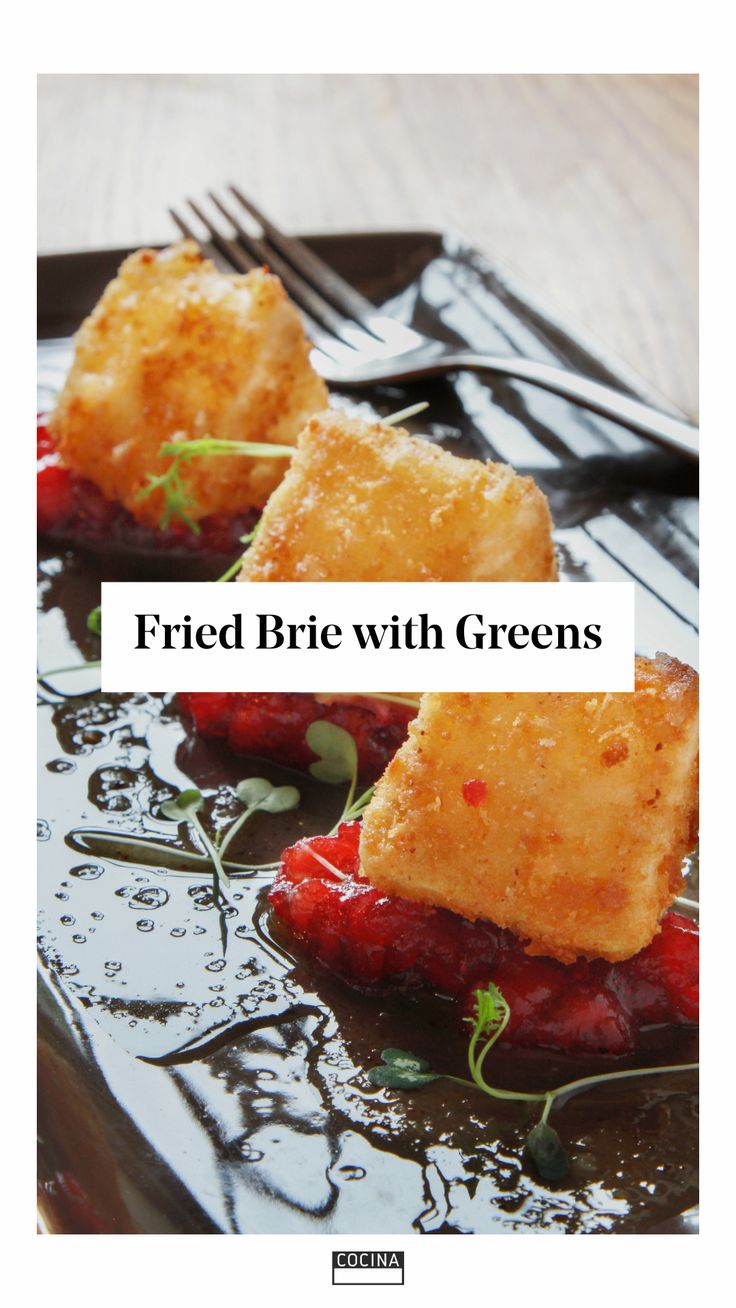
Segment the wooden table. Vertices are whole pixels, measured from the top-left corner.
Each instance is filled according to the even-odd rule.
[[[697,412],[697,77],[686,75],[44,75],[39,82],[39,248],[46,251],[167,241],[175,234],[165,207],[229,179],[239,180],[286,229],[309,231],[410,227],[454,228],[513,270],[572,320],[585,326],[692,416]]]

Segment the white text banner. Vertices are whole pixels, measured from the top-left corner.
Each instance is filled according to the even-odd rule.
[[[632,691],[634,687],[634,585],[626,583],[254,583],[250,584],[109,582],[102,585],[102,690],[115,692],[153,690],[349,693],[392,693],[434,691]]]

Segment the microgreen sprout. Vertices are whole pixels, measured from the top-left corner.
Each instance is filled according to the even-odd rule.
[[[310,765],[310,773],[317,779],[332,784],[337,784],[347,781],[351,781],[351,790],[354,791],[358,760],[356,743],[351,734],[343,728],[324,719],[318,719],[310,724],[305,737],[307,745],[319,758]]]
[[[218,583],[224,583],[230,581],[233,577],[237,575],[241,568],[246,554],[242,553],[235,561],[220,577],[216,579]],[[254,540],[260,523],[260,518],[251,531],[240,537],[240,541],[242,545],[250,546]]]
[[[261,811],[273,814],[286,812],[297,807],[300,801],[300,792],[293,786],[274,786],[264,778],[255,777],[241,781],[235,788],[236,797],[243,806],[243,811],[230,826],[222,839],[219,848],[222,857],[231,841],[254,812]]]
[[[230,889],[230,879],[222,864],[220,853],[204,829],[198,815],[204,803],[204,799],[199,789],[191,788],[182,791],[161,805],[160,813],[164,818],[181,823],[185,822],[194,828],[212,863],[215,894],[217,899],[220,885]]]
[[[92,854],[155,867],[169,866],[170,870],[199,875],[207,866],[212,867],[215,881],[215,897],[219,900],[219,884],[231,888],[230,874],[241,877],[264,871],[274,871],[280,866],[279,862],[252,864],[226,859],[226,853],[233,839],[252,815],[259,811],[274,815],[297,808],[300,802],[300,792],[294,786],[275,786],[265,778],[256,777],[243,780],[233,790],[243,810],[226,829],[212,840],[204,830],[199,815],[204,803],[204,796],[195,787],[185,789],[163,803],[158,811],[162,817],[180,824],[185,822],[193,827],[206,853],[184,850],[174,843],[158,841],[146,836],[124,836],[117,832],[80,828],[70,833],[75,847]]]
[[[185,822],[193,828],[206,851],[212,866],[213,899],[218,912],[223,953],[227,951],[227,921],[222,899],[221,889],[223,885],[229,890],[230,886],[229,877],[224,868],[218,851],[205,830],[198,816],[204,802],[201,792],[195,788],[189,788],[179,792],[161,805],[160,812],[162,817],[180,823]]]
[[[192,497],[181,477],[179,461],[175,459],[166,471],[159,475],[148,474],[147,483],[138,492],[135,498],[139,502],[145,500],[159,489],[163,494],[165,505],[158,525],[162,530],[166,530],[174,517],[178,517],[195,535],[201,534],[199,525],[190,514],[196,506]],[[162,445],[160,453],[165,449]]]
[[[309,844],[307,847],[310,855],[333,876],[338,880],[343,881],[348,880],[347,876],[330,861],[318,852]]]
[[[420,703],[420,696],[405,695],[373,692],[361,692],[361,698],[375,699],[391,703],[395,703],[407,707],[418,710]]]
[[[230,879],[224,865],[224,854],[232,839],[256,810],[276,814],[297,807],[300,799],[298,790],[291,786],[273,786],[267,779],[255,777],[242,781],[235,787],[235,793],[244,810],[233,822],[223,838],[210,839],[199,817],[205,799],[197,788],[189,788],[181,791],[161,805],[160,816],[181,823],[185,822],[193,828],[205,850],[212,867],[213,879],[213,898],[219,912],[223,954],[227,945],[227,924],[222,902],[221,888],[230,889]]]
[[[196,458],[215,456],[245,456],[255,458],[292,458],[294,453],[294,447],[263,442],[245,442],[206,437],[194,440],[163,442],[158,451],[160,457],[172,459],[169,466],[161,475],[148,474],[147,483],[138,492],[136,498],[140,502],[160,490],[164,499],[164,507],[159,525],[165,531],[176,515],[194,534],[200,534],[200,528],[192,515],[197,505],[182,477],[182,465]]]
[[[675,906],[683,908],[692,912],[697,915],[699,912],[699,902],[688,898],[684,896],[678,896],[674,902]]]
[[[136,500],[143,501],[159,490],[163,494],[164,506],[159,525],[165,531],[174,517],[178,517],[193,533],[200,534],[200,528],[193,516],[196,506],[196,500],[182,478],[182,466],[193,459],[212,456],[291,459],[295,452],[294,446],[254,441],[237,441],[207,436],[199,439],[163,442],[158,450],[159,457],[172,459],[170,465],[160,474],[148,474],[147,482],[137,493]],[[426,401],[407,407],[383,419],[384,425],[394,425],[416,415],[429,407]],[[229,580],[236,570],[233,564],[233,571],[219,580]]]
[[[373,796],[376,787],[372,785],[354,799],[351,805],[345,807],[341,820],[344,822],[356,820],[362,817]]]
[[[260,518],[249,532],[240,537],[240,541],[242,544],[249,545],[254,541],[258,530],[261,524],[261,520]]]
[[[368,1076],[372,1084],[379,1087],[393,1089],[408,1089],[419,1088],[438,1079],[440,1074],[431,1071],[430,1065],[426,1060],[400,1049],[388,1048],[382,1052],[382,1065],[370,1069]]]
[[[183,849],[173,842],[158,841],[146,836],[122,835],[118,832],[97,828],[76,828],[68,834],[74,848],[79,848],[86,854],[157,868],[167,868],[172,871],[181,871],[186,874],[199,875],[212,864],[208,855]],[[251,864],[224,858],[220,846],[221,860],[230,876],[247,877],[262,871],[275,871],[279,866],[278,862]]]
[[[358,774],[358,753],[355,741],[346,729],[320,718],[308,727],[305,738],[309,747],[319,758],[310,765],[309,772],[317,779],[331,784],[350,783],[342,814],[330,834],[334,833],[342,822],[355,820],[361,817],[373,795],[374,787],[370,787],[356,798]]]
[[[159,449],[160,456],[170,456],[179,464],[202,456],[234,456],[288,458],[293,457],[294,447],[290,445],[279,445],[274,443],[249,441],[234,441],[209,437],[181,442],[165,442]]]
[[[525,1140],[525,1151],[543,1179],[553,1181],[564,1179],[569,1169],[570,1160],[556,1132],[548,1123],[549,1114],[558,1099],[584,1090],[593,1086],[619,1080],[698,1070],[699,1063],[624,1069],[616,1072],[595,1074],[537,1093],[500,1089],[489,1084],[483,1073],[483,1065],[491,1049],[503,1033],[509,1021],[510,1009],[500,989],[492,982],[487,988],[475,990],[473,1015],[465,1019],[472,1027],[468,1050],[468,1062],[471,1080],[435,1072],[426,1061],[405,1051],[383,1050],[382,1064],[372,1068],[367,1073],[370,1083],[383,1088],[400,1089],[418,1088],[441,1077],[466,1086],[476,1087],[494,1099],[541,1104],[541,1116]]]
[[[223,835],[219,834],[213,842],[205,831],[198,815],[204,802],[201,792],[195,788],[187,789],[162,804],[160,812],[163,817],[180,822],[185,821],[194,827],[212,865],[217,882],[230,889],[230,880],[226,865],[242,874],[274,869],[278,864],[234,864],[225,860],[225,853],[235,836],[254,813],[260,811],[272,814],[282,813],[298,807],[300,800],[300,792],[293,786],[275,786],[265,778],[253,777],[239,782],[234,789],[236,797],[243,809]],[[142,838],[131,838],[134,844],[151,843]],[[176,851],[166,845],[169,854]]]
[[[405,421],[410,418],[415,416],[429,408],[428,402],[424,401],[407,407],[392,414],[382,420],[385,425],[393,426]]]
[[[525,1151],[534,1164],[542,1179],[553,1181],[562,1180],[569,1173],[570,1159],[557,1133],[549,1124],[543,1116],[529,1134],[525,1143]],[[549,1099],[546,1110],[550,1107],[553,1101]]]
[[[225,858],[233,839],[252,815],[258,811],[273,814],[283,813],[298,807],[301,793],[293,785],[276,786],[262,777],[244,779],[234,787],[234,793],[243,810],[223,832],[219,831],[213,841],[202,831],[199,813],[204,802],[200,792],[192,788],[183,791],[160,807],[162,816],[179,822],[186,821],[195,828],[206,853],[202,854],[180,849],[174,844],[162,843],[145,836],[126,836],[94,830],[80,830],[76,834],[88,849],[132,861],[156,865],[173,860],[196,872],[204,865],[211,864],[218,882],[229,888],[229,872],[236,876],[247,876],[260,871],[274,871],[280,866],[279,862],[252,864]],[[370,787],[356,797],[358,766],[357,748],[351,734],[336,725],[320,720],[309,727],[306,740],[318,757],[311,770],[318,779],[334,784],[349,782],[349,790],[342,814],[333,831],[343,822],[360,818],[372,796],[374,787]],[[343,875],[331,864],[321,859],[326,867],[339,878]]]

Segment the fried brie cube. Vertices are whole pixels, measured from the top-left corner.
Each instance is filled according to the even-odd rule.
[[[65,464],[94,483],[110,499],[122,503],[138,519],[157,526],[164,512],[161,492],[139,499],[150,477],[164,473],[169,461],[159,455],[161,444],[210,437],[229,440],[293,444],[307,419],[327,403],[327,389],[310,365],[308,344],[299,315],[278,279],[260,267],[244,275],[227,275],[203,258],[194,242],[183,242],[162,251],[141,250],[127,258],[76,336],[74,362],[49,425]],[[205,457],[186,462],[181,471],[190,518],[261,507],[282,477],[288,462],[284,458]]]
[[[302,432],[289,470],[266,506],[255,541],[247,551],[239,581],[554,581],[558,576],[547,499],[531,478],[519,476],[506,465],[461,458],[387,423],[361,421],[336,410],[314,416]]]
[[[425,695],[408,737],[384,773],[364,819],[360,848],[362,873],[380,889],[413,900],[447,908],[470,919],[486,918],[528,942],[528,951],[571,962],[578,956],[623,960],[643,949],[656,935],[660,918],[682,887],[682,859],[693,847],[697,830],[698,686],[694,670],[661,653],[654,660],[636,659],[636,690],[631,693],[438,693]]]

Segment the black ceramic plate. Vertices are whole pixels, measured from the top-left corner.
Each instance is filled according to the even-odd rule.
[[[283,768],[232,755],[221,744],[189,738],[170,694],[102,696],[90,671],[68,699],[43,691],[40,706],[40,1209],[49,1230],[111,1232],[359,1233],[692,1230],[697,1190],[696,1090],[693,1076],[656,1078],[582,1095],[560,1110],[557,1125],[576,1159],[565,1183],[543,1184],[524,1165],[521,1146],[528,1124],[517,1106],[490,1113],[484,1100],[442,1081],[403,1098],[370,1088],[364,1073],[385,1046],[406,1047],[462,1069],[464,1040],[454,1005],[404,996],[365,997],[296,957],[269,921],[265,900],[269,874],[238,881],[224,951],[206,877],[173,860],[132,862],[96,832],[171,837],[171,827],[152,816],[163,799],[188,778],[206,793],[211,811],[223,812],[232,784],[250,774],[286,779]],[[628,431],[522,383],[463,376],[420,384],[421,391],[389,387],[345,398],[386,414],[419,397],[431,402],[422,430],[459,454],[491,454],[533,474],[550,498],[565,579],[636,579],[640,652],[667,651],[694,664],[697,660],[697,485],[694,467]],[[313,238],[317,251],[387,310],[431,334],[496,352],[522,351],[646,394],[646,388],[543,312],[477,253],[437,234],[388,234]],[[84,617],[98,601],[100,578],[167,576],[173,566],[160,558],[122,559],[46,546],[40,552],[40,667],[49,668],[96,656]],[[70,359],[69,335],[92,305],[125,251],[43,257],[39,262],[39,407],[50,404]],[[303,793],[300,810],[281,817],[258,816],[239,847],[246,861],[271,860],[297,835],[328,829],[341,809],[341,794],[302,775],[288,775]],[[497,1074],[512,1084],[557,1084],[593,1065],[537,1052],[497,1056]],[[691,1033],[665,1043],[652,1031],[644,1060],[687,1061],[694,1055]]]

